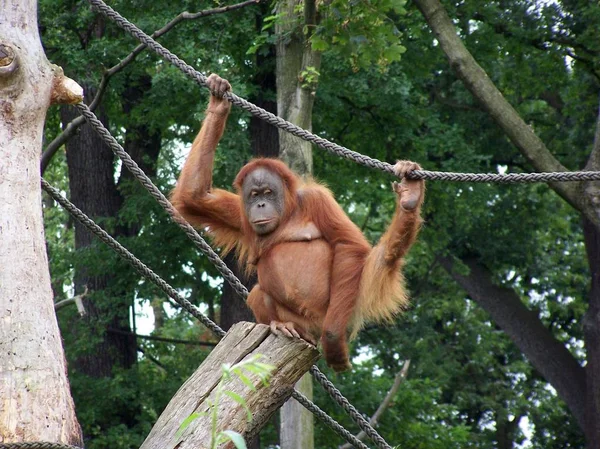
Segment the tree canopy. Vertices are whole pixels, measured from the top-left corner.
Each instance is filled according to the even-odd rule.
[[[600,344],[584,334],[584,317],[600,303],[598,289],[600,266],[590,264],[599,242],[600,228],[546,184],[509,185],[431,182],[427,186],[423,230],[404,267],[411,296],[411,307],[391,325],[370,326],[353,343],[354,370],[332,377],[340,389],[364,414],[374,413],[406,359],[411,361],[408,377],[379,421],[378,431],[392,446],[418,448],[589,448],[595,432],[585,428],[581,416],[600,416],[591,404],[576,408],[577,400],[553,383],[553,373],[524,350],[529,341],[539,353],[561,347],[556,359],[591,370]],[[333,1],[320,4],[320,21],[312,36],[312,47],[323,53],[320,69],[305,76],[318,76],[312,124],[315,133],[361,153],[392,163],[397,159],[417,160],[426,170],[466,172],[526,172],[537,171],[448,62],[439,41],[415,4],[398,1],[351,2]],[[58,310],[77,413],[89,449],[138,447],[174,392],[206,356],[216,339],[100,243],[76,240],[73,222],[56,204],[45,201],[45,225],[55,300],[66,299],[94,284],[86,300],[95,312],[82,320],[74,307]],[[443,3],[460,39],[499,90],[560,163],[570,170],[600,169],[600,158],[594,146],[598,107],[600,5],[583,1],[538,2],[529,0],[477,1]],[[94,173],[103,173],[112,190],[83,197],[97,221],[209,316],[218,320],[223,282],[215,269],[192,245],[162,210],[108,153],[78,144],[84,153],[62,146],[50,160],[44,177],[76,199]],[[185,155],[202,119],[208,93],[153,53],[146,51],[111,77],[97,112],[129,152],[144,164],[154,181],[165,194],[172,189]],[[275,91],[259,75],[275,71],[272,47],[278,38],[271,23],[281,19],[270,5],[263,3],[181,22],[159,39],[162,44],[204,73],[215,72],[230,80],[235,93],[247,99],[275,99]],[[80,0],[40,0],[39,16],[43,44],[49,59],[85,87],[88,100],[96,94],[103,75],[139,44]],[[395,206],[390,177],[313,148],[313,176],[328,185],[353,220],[375,243],[391,218]],[[250,115],[234,108],[216,158],[215,184],[228,188],[240,167],[252,156]],[[116,0],[110,5],[150,34],[184,11],[194,12],[224,5],[212,2]],[[122,343],[134,348],[135,359],[113,357],[101,375],[85,362],[108,336],[131,332],[174,341],[135,337]],[[49,111],[44,139],[49,144],[72,117],[65,107]],[[494,303],[509,307],[513,299],[521,305],[504,313],[522,317],[522,329],[509,331],[491,308]],[[348,429],[359,431],[317,386],[314,400]],[[332,449],[344,443],[329,430],[316,422],[315,447]],[[275,424],[261,433],[261,447],[278,444]],[[114,207],[94,208],[105,197],[115,198]],[[78,166],[76,154],[88,162]]]

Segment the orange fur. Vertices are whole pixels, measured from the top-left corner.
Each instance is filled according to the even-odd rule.
[[[347,216],[326,187],[313,181],[304,182],[281,161],[274,159],[255,159],[241,169],[234,182],[238,194],[212,188],[212,170],[215,150],[225,125],[227,114],[209,114],[206,118],[189,156],[172,196],[172,203],[192,225],[208,229],[217,244],[226,252],[235,248],[241,262],[250,270],[257,269],[258,283],[251,291],[248,302],[258,321],[266,324],[277,323],[275,329],[292,329],[310,342],[320,338],[328,364],[338,371],[349,368],[347,340],[349,332],[353,338],[366,321],[389,320],[408,303],[401,268],[403,258],[415,239],[420,225],[420,206],[423,194],[414,210],[406,211],[399,200],[395,217],[377,246],[373,249],[359,229]],[[267,235],[256,235],[246,215],[240,193],[245,178],[260,166],[281,177],[284,187],[284,205],[278,228]],[[402,184],[408,189],[416,187]]]

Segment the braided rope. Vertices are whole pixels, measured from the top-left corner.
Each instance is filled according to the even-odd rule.
[[[171,298],[196,318],[216,335],[220,338],[225,335],[225,331],[201,312],[200,309],[177,293],[175,289],[155,273],[140,260],[99,226],[84,213],[72,203],[65,198],[61,193],[42,178],[41,183],[43,189],[66,210],[83,225],[124,259],[128,261],[140,274],[148,279],[156,285]]]
[[[242,298],[247,299],[248,291],[234,274],[223,262],[196,230],[184,220],[172,205],[110,133],[90,109],[84,104],[78,104],[77,107],[90,125],[96,130],[104,141],[122,161],[138,181],[142,184],[161,206],[165,208],[174,221],[181,227],[192,240],[218,269],[225,279],[229,282]],[[346,410],[355,423],[373,440],[380,449],[390,449],[390,447],[379,434],[349,402],[333,384],[321,373],[320,377],[315,377],[331,397]],[[189,311],[220,337],[225,333],[217,326],[218,330],[213,330],[210,324],[204,322],[209,319],[201,314],[201,318]],[[316,366],[312,367],[320,373]],[[114,248],[113,244],[108,245]]]
[[[226,92],[224,96],[227,100],[268,123],[316,145],[332,153],[353,161],[364,166],[394,174],[393,165],[359,153],[315,135],[253,104],[231,92]],[[420,170],[407,173],[408,179],[440,180],[458,182],[484,182],[517,183],[582,181],[600,180],[600,171],[551,172],[541,173],[495,174],[457,173],[450,173]],[[88,0],[94,8],[112,20],[121,28],[127,32],[178,68],[185,74],[201,85],[207,86],[207,77],[192,67],[123,17],[101,0]]]
[[[247,289],[214,251],[211,247],[193,227],[185,220],[156,186],[152,182],[150,179],[110,133],[87,105],[81,103],[76,106],[89,124],[90,124],[115,154],[122,160],[124,164],[142,185],[168,213],[175,222],[183,229],[186,234],[217,268],[219,272],[241,297],[246,298],[248,294]]]
[[[187,311],[199,320],[221,339],[225,335],[225,331],[201,312],[197,307],[181,296],[165,281],[161,278],[105,231],[46,181],[42,177],[41,184],[43,189],[68,212],[91,232],[123,258],[129,262],[140,274],[150,280]],[[314,403],[294,389],[292,395],[296,399],[305,407],[347,441],[354,446],[369,449],[361,442],[332,418],[324,412]],[[43,446],[34,446],[54,443],[9,443],[24,445],[22,449],[68,449],[58,445],[54,448],[47,448]],[[348,401],[337,391],[344,401]],[[9,449],[20,449],[15,446]]]
[[[342,394],[335,386],[319,369],[315,364],[310,368],[310,372],[313,376],[339,405],[346,411],[346,413],[355,418],[355,421],[359,426],[367,435],[379,448],[392,449],[392,448],[385,440],[372,426],[369,422]]]
[[[369,449],[365,444],[353,435],[325,412],[301,393],[294,389],[292,396],[295,399],[302,405],[329,426],[339,435],[345,439],[356,448]]]
[[[14,442],[12,443],[0,443],[0,449],[83,449],[77,446],[60,443],[44,442]]]
[[[504,174],[484,173],[458,173],[420,170],[416,170],[411,172],[406,176],[410,179],[439,180],[453,182],[501,183],[525,183],[550,182],[600,181],[600,171],[577,171],[555,172],[527,173],[508,173]]]

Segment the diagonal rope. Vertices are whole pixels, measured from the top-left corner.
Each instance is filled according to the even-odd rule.
[[[216,265],[219,271],[244,300],[249,295],[247,290],[235,275],[225,264],[193,227],[189,225],[131,157],[108,131],[88,106],[82,103],[76,106],[89,124],[101,137],[104,141],[121,160],[134,176],[167,211],[174,221],[179,225],[202,252],[206,254],[211,262]],[[314,365],[311,373],[327,392],[349,415],[353,420],[376,444],[381,449],[392,449],[385,440],[326,377]],[[223,331],[219,327],[219,331],[213,331],[218,335]],[[242,286],[241,290],[235,286]],[[321,375],[316,375],[317,371]],[[204,320],[208,318],[203,316]]]
[[[253,104],[231,92],[227,92],[223,95],[227,100],[268,123],[316,145],[332,153],[368,167],[394,174],[393,165],[364,155],[315,135]],[[451,173],[420,170],[415,170],[406,175],[411,179],[440,180],[458,182],[486,182],[515,183],[585,181],[600,180],[600,171],[549,172],[541,173],[482,174],[470,173]],[[207,87],[207,77],[195,69],[134,25],[101,0],[88,0],[93,8],[112,20],[121,28],[127,32],[178,68],[185,74],[201,85]]]
[[[217,268],[219,272],[238,294],[244,298],[248,296],[248,291],[245,287],[211,247],[204,239],[179,213],[159,189],[154,185],[150,179],[105,127],[87,105],[81,103],[76,105],[80,112],[93,129],[97,132],[113,152],[121,159],[123,163],[143,186],[168,213],[175,222],[183,229],[186,234]]]
[[[378,432],[374,428],[369,422],[348,400],[320,370],[317,365],[313,365],[309,371],[312,375],[323,387],[338,404],[345,410],[347,414],[354,418],[356,423],[375,444],[380,448],[393,449]]]
[[[174,288],[155,273],[92,220],[46,181],[42,177],[41,184],[43,189],[77,220],[130,264],[143,276],[151,281],[177,303],[200,321],[221,339],[225,335],[225,331],[201,312],[199,308],[177,293]],[[351,444],[362,449],[370,449],[336,421],[324,412],[314,403],[294,389],[291,395],[305,407],[347,441]],[[23,449],[46,449],[46,446],[34,446],[38,444],[53,444],[51,443],[14,443],[21,444]],[[6,448],[15,449],[21,449],[21,447],[7,445]],[[65,449],[58,445],[47,449]]]
[[[220,339],[225,335],[224,331],[201,312],[197,307],[181,296],[165,281],[161,278],[105,231],[73,204],[64,197],[61,193],[42,178],[42,188],[67,211],[90,231],[128,262],[143,276],[150,280],[169,296],[216,334]],[[309,410],[323,420],[338,434],[355,446],[368,449],[366,445],[356,438],[311,401],[296,390],[293,391],[293,397]],[[54,443],[14,443],[24,448],[43,449],[47,446]],[[58,444],[57,449],[65,445]],[[14,449],[18,446],[9,446]]]
[[[221,338],[225,335],[225,331],[201,312],[199,308],[183,297],[171,286],[122,245],[99,226],[84,213],[72,203],[65,198],[61,193],[42,178],[41,183],[43,189],[57,202],[92,233],[111,248],[120,256],[128,262],[143,276],[151,281],[178,304],[196,318],[216,335]]]
[[[197,307],[181,296],[165,281],[156,274],[73,204],[64,197],[61,193],[42,178],[42,188],[67,211],[90,231],[127,261],[143,276],[150,280],[169,296],[216,334],[220,339],[226,334],[221,328],[202,313]],[[363,449],[369,448],[323,411],[311,401],[296,390],[291,394],[304,406],[327,424],[337,433],[350,443]],[[48,445],[52,446],[52,443],[15,443],[18,447],[11,444],[6,446],[12,449],[17,449],[21,447],[25,449],[46,449]],[[47,449],[60,449],[63,445],[59,445]]]
[[[313,403],[305,396],[297,390],[295,388],[291,396],[316,416],[325,422],[336,431],[336,433],[345,439],[356,448],[369,449],[365,444],[349,432],[332,418],[325,412]],[[392,449],[387,443],[386,443],[386,447]],[[338,426],[331,426],[334,422]]]

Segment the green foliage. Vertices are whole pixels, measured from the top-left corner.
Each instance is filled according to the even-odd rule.
[[[396,20],[406,13],[405,8],[406,0],[354,1],[335,0],[330,2],[325,2],[321,11],[321,20],[315,31],[309,39],[314,50],[325,51],[333,47],[345,58],[351,61],[353,69],[367,68],[373,64],[383,68],[394,62],[399,61],[406,48],[400,43],[402,35],[398,28]]]
[[[582,434],[565,404],[516,347],[436,262],[439,256],[470,257],[487,266],[497,283],[515,291],[558,341],[563,342],[580,362],[584,362],[581,321],[587,309],[589,275],[579,215],[544,184],[507,186],[429,182],[424,212],[425,223],[418,242],[409,255],[405,271],[412,300],[410,309],[392,326],[366,328],[354,344],[353,354],[365,360],[348,373],[336,375],[323,368],[358,409],[369,415],[376,410],[404,360],[412,360],[408,376],[377,428],[393,446],[421,448],[490,448],[498,444],[498,428],[528,420],[529,438],[516,424],[509,440],[536,448],[584,447]],[[299,74],[310,86],[318,86],[312,126],[317,134],[380,160],[413,159],[429,170],[469,172],[534,171],[455,76],[415,6],[395,1],[336,1],[320,3],[321,23],[311,32],[311,45],[324,53],[321,69]],[[593,2],[471,2],[444,2],[470,51],[513,105],[565,166],[575,170],[585,165],[596,125],[600,8]],[[73,369],[73,361],[105,336],[82,322],[72,308],[57,312],[70,366],[69,376],[88,449],[137,448],[177,388],[207,355],[208,347],[138,339],[138,361],[132,370],[115,369],[111,379],[92,379]],[[160,133],[162,143],[154,181],[164,193],[170,192],[205,108],[207,93],[152,53],[146,51],[131,66],[113,77],[103,102],[111,130],[123,143],[129,131],[143,124]],[[176,306],[166,306],[166,297],[100,244],[75,252],[72,221],[61,208],[44,199],[46,237],[56,300],[73,296],[73,266],[83,264],[93,273],[114,275],[114,286],[89,298],[108,311],[135,302],[137,313],[158,303],[165,312],[164,323],[152,331],[153,336],[214,343],[210,334]],[[110,231],[137,225],[140,232],[119,240],[177,289],[184,296],[218,320],[222,283],[215,268],[194,248],[163,211],[135,182],[123,182],[118,186],[124,200],[118,217],[101,221]],[[264,89],[256,77],[276,38],[272,25],[283,18],[251,8],[181,24],[160,40],[163,44],[204,72],[215,71],[231,79],[235,93],[251,97]],[[104,71],[126,56],[137,44],[109,22],[102,33],[94,33],[99,22],[84,0],[39,0],[42,39],[50,60],[63,66],[67,75],[90,87],[96,87]],[[315,178],[324,181],[372,243],[378,241],[396,207],[390,177],[314,149]],[[215,185],[226,188],[249,157],[249,115],[234,109],[216,158]],[[110,4],[149,33],[183,11],[213,7],[213,2],[143,2],[116,1]],[[66,193],[70,193],[65,155],[61,148],[44,176]],[[353,432],[357,430],[348,417],[317,387],[316,403]],[[123,109],[128,90],[149,75],[151,87],[131,111]],[[316,448],[335,448],[342,442],[328,428],[317,423]],[[59,109],[54,107],[48,114],[45,141],[50,142],[60,131]],[[262,447],[278,444],[272,427],[262,434]],[[566,57],[575,50],[579,58]]]
[[[233,365],[226,364],[222,365],[222,377],[217,385],[214,399],[209,401],[209,411],[205,413],[203,412],[194,412],[182,422],[175,436],[176,441],[180,439],[192,422],[202,416],[211,415],[211,444],[210,449],[215,449],[222,444],[230,440],[237,449],[246,449],[246,443],[242,436],[237,432],[230,430],[217,431],[217,425],[218,413],[222,396],[225,395],[231,398],[246,410],[248,423],[252,420],[252,414],[244,398],[233,391],[225,389],[225,383],[230,380],[235,376],[241,380],[250,390],[256,391],[256,387],[248,375],[255,375],[264,386],[268,386],[268,380],[276,366],[258,362],[263,356],[258,354]]]

